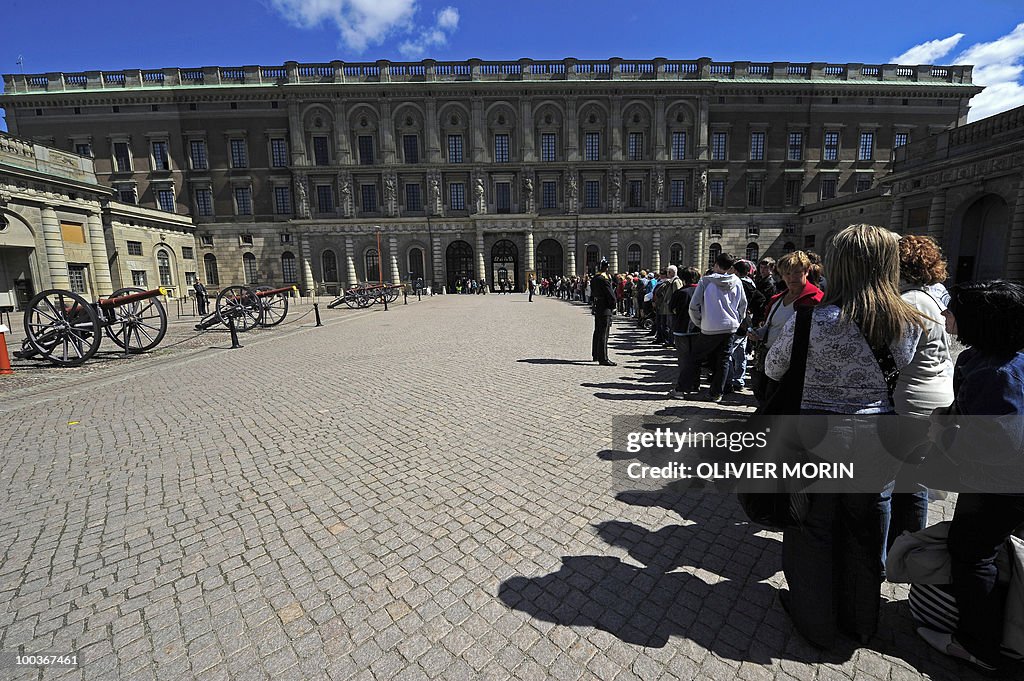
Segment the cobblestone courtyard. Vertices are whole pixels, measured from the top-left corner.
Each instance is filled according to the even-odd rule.
[[[285,328],[242,338],[246,348],[229,352],[225,335],[200,337],[153,355],[63,371],[25,368],[0,387],[4,428],[0,494],[0,651],[79,651],[80,669],[0,670],[0,678],[149,679],[548,679],[847,679],[980,678],[928,649],[915,635],[903,588],[885,585],[880,633],[867,645],[820,654],[797,637],[779,604],[781,536],[747,524],[733,498],[725,495],[615,495],[610,488],[612,415],[699,413],[749,409],[749,397],[719,405],[665,400],[675,361],[619,319],[612,335],[613,368],[590,363],[591,318],[585,307],[551,299],[493,295],[435,297],[389,310],[324,310],[325,328],[313,329],[311,315]],[[933,522],[951,511],[945,501],[933,506]]]

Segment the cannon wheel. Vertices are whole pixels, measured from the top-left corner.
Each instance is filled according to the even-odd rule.
[[[215,308],[216,313],[223,324],[227,327],[229,319],[233,319],[237,331],[242,332],[247,331],[261,324],[264,314],[263,306],[260,300],[249,287],[237,285],[223,288],[217,296]]]
[[[359,309],[368,307],[373,304],[373,300],[367,293],[365,289],[354,288],[345,291],[344,296],[344,302],[350,309]]]
[[[385,290],[385,294],[389,303],[394,302],[399,297],[400,291],[400,287],[392,285]]]
[[[289,304],[287,294],[283,293],[279,293],[271,296],[260,297],[259,299],[263,308],[263,315],[260,325],[264,327],[271,327],[282,323],[287,315]],[[258,291],[273,290],[271,286],[259,286],[255,288]]]
[[[49,289],[39,293],[29,301],[24,313],[24,328],[28,342],[37,353],[54,364],[65,366],[77,366],[88,360],[97,352],[102,338],[100,321],[95,309],[83,298],[74,292],[58,289]]]
[[[135,354],[151,350],[161,342],[167,332],[167,316],[162,304],[156,297],[134,302],[111,309],[112,319],[105,327],[105,333],[113,342],[130,353]],[[143,292],[141,288],[128,287],[115,290],[110,297],[115,298],[132,293]]]

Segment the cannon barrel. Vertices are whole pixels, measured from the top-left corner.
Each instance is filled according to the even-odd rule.
[[[160,287],[159,288],[105,299],[99,299],[96,304],[102,308],[113,308],[139,301],[167,294],[166,288]]]
[[[256,290],[254,294],[258,297],[264,297],[298,290],[296,286],[293,285],[276,289]]]

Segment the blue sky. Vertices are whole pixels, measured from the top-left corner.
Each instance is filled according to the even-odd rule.
[[[664,57],[686,59],[708,56],[717,60],[866,62],[883,64],[903,55],[902,63],[976,63],[975,80],[991,87],[973,103],[972,119],[1024,103],[1024,0],[933,0],[929,2],[864,2],[836,5],[834,13],[811,7],[787,10],[780,3],[676,0],[641,1],[571,0],[500,3],[483,0],[182,0],[170,3],[107,0],[100,11],[83,11],[80,0],[6,0],[0,19],[8,27],[0,47],[0,71],[33,73],[179,66],[279,64],[287,60],[317,62],[333,60],[482,59],[549,58]]]

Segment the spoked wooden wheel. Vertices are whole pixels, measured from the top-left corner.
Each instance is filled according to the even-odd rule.
[[[120,347],[133,354],[149,351],[158,345],[165,336],[167,329],[167,317],[164,307],[156,297],[120,305],[110,311],[110,320],[104,329],[108,337]],[[115,298],[133,293],[143,292],[141,288],[129,287],[115,290],[110,298]]]
[[[216,312],[222,323],[226,326],[232,319],[237,331],[242,332],[247,331],[259,325],[262,321],[264,312],[262,303],[253,290],[245,286],[230,286],[221,290],[216,299]]]
[[[260,325],[264,327],[270,327],[275,326],[283,322],[287,314],[289,304],[287,293],[278,293],[276,294],[259,297],[263,310],[263,315]],[[261,291],[272,290],[271,286],[260,286],[255,289]]]
[[[24,328],[28,342],[37,353],[55,364],[63,366],[78,366],[97,353],[102,337],[100,330],[101,324],[95,309],[79,295],[70,291],[58,289],[49,289],[41,292],[30,300],[24,315]]]

